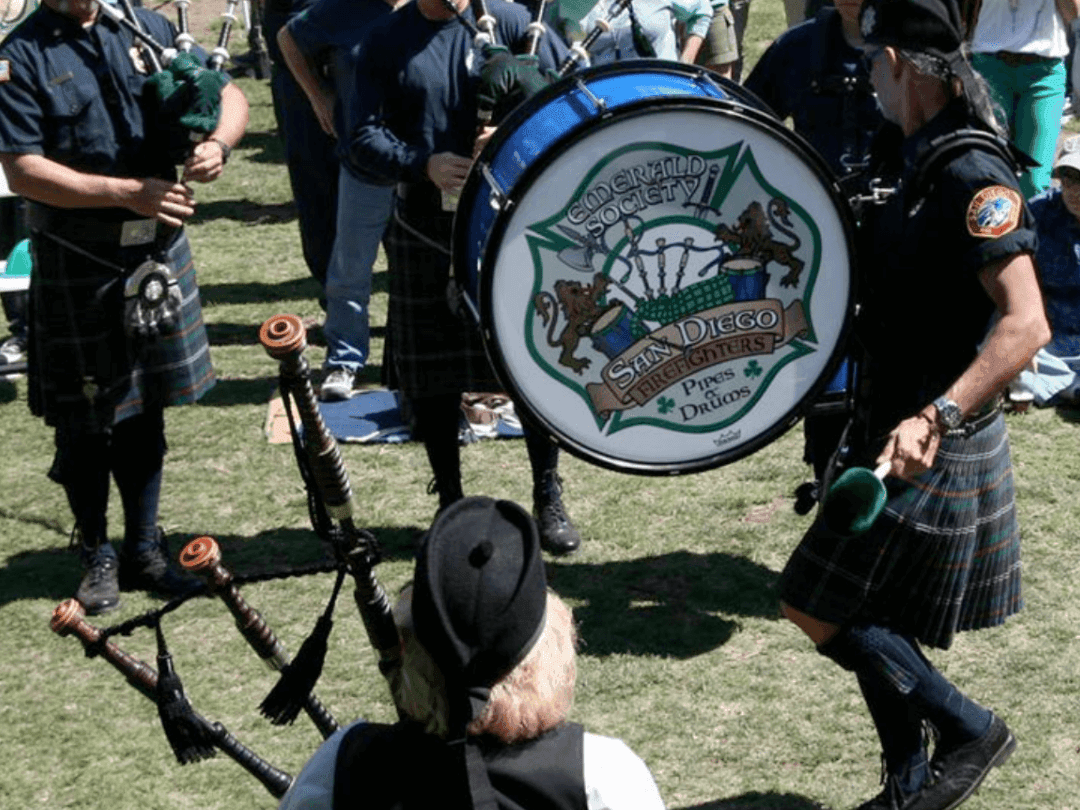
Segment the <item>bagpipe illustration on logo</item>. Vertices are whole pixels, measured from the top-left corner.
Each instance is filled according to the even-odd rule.
[[[590,170],[555,215],[528,225],[527,236],[534,276],[534,294],[524,313],[525,340],[536,365],[553,380],[579,394],[589,405],[598,430],[611,434],[643,423],[683,432],[715,432],[733,426],[767,394],[783,367],[819,349],[810,312],[822,254],[821,235],[812,217],[795,201],[778,190],[760,170],[751,147],[739,143],[711,153],[693,152],[664,143],[635,143],[602,158]],[[739,439],[739,430],[718,433],[716,442]]]

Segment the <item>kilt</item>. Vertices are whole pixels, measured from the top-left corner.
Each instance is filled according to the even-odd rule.
[[[389,268],[388,324],[390,355],[399,388],[411,399],[473,391],[501,391],[485,353],[478,328],[465,314],[452,312],[447,292],[451,276],[450,254],[439,246],[450,244],[452,213],[436,212],[422,219],[423,225],[404,224],[399,212],[392,217],[384,238]]]
[[[782,601],[817,619],[841,625],[864,622],[879,624],[910,635],[929,646],[948,649],[957,631],[997,626],[1022,607],[1020,547],[1008,437],[1000,412],[985,427],[969,436],[955,434],[944,436],[932,468],[911,483],[890,477],[885,480],[888,495],[885,510],[867,533],[853,538],[839,537],[824,526],[820,514],[793,553],[781,575],[780,589]]]
[[[79,253],[41,232],[33,232],[34,267],[30,292],[28,373],[30,410],[54,427],[59,423],[87,430],[101,430],[143,411],[144,402],[164,407],[197,401],[215,382],[189,241],[183,231],[177,231],[156,249],[154,245],[124,248],[96,244],[79,246]],[[123,270],[131,271],[150,256],[168,265],[176,276],[183,300],[178,330],[148,341],[130,339],[123,328]]]

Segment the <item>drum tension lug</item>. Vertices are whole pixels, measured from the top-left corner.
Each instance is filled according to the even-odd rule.
[[[606,101],[594,95],[581,79],[577,78],[575,83],[580,92],[585,95],[594,106],[602,113],[606,112]]]

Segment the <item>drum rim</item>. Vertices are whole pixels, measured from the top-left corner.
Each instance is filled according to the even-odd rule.
[[[856,242],[854,213],[835,176],[821,157],[801,136],[781,124],[767,108],[749,107],[742,102],[708,96],[653,96],[631,101],[595,118],[585,119],[555,139],[549,149],[525,169],[506,197],[512,208],[531,187],[539,175],[581,135],[643,114],[663,100],[665,110],[690,109],[698,110],[721,109],[788,143],[819,179],[837,212],[849,254],[849,294],[838,338],[821,373],[804,395],[768,428],[733,448],[689,461],[663,462],[632,461],[606,454],[563,433],[521,395],[493,331],[493,305],[490,285],[481,284],[484,275],[493,275],[489,267],[512,216],[497,214],[488,235],[477,281],[477,301],[469,304],[477,308],[481,337],[495,375],[525,418],[567,451],[589,463],[617,472],[654,476],[670,476],[703,472],[733,463],[776,441],[810,411],[848,353],[857,303]],[[476,161],[476,166],[493,155],[517,128],[506,126],[533,115],[535,105],[563,94],[553,90],[562,86],[561,80],[529,99],[510,114],[493,137]],[[659,60],[636,60],[629,62],[605,65],[572,75],[583,80],[608,73],[647,72],[649,67],[659,68],[662,72],[684,75],[701,73],[705,69]],[[467,216],[455,217],[453,255],[454,277],[460,288],[467,284],[464,258]],[[472,170],[460,195],[458,213],[471,212],[481,180],[480,172]]]

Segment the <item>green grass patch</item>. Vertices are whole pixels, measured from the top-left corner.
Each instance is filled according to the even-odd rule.
[[[670,808],[803,810],[853,807],[878,790],[878,743],[853,678],[820,656],[777,612],[775,585],[779,570],[809,522],[792,511],[792,491],[809,474],[801,459],[801,430],[796,429],[750,458],[708,473],[670,479],[632,477],[602,470],[564,455],[567,506],[586,538],[580,554],[548,564],[551,582],[574,605],[584,641],[574,718],[598,732],[622,737],[647,761]],[[276,804],[260,785],[226,757],[181,768],[169,750],[154,708],[101,659],[86,659],[77,641],[50,633],[49,614],[78,584],[80,565],[66,549],[72,521],[63,492],[45,477],[52,456],[52,432],[27,412],[25,381],[0,382],[4,459],[0,474],[0,744],[6,760],[0,780],[0,808],[104,810],[256,810]],[[198,188],[199,215],[190,229],[220,383],[201,405],[170,410],[162,521],[174,551],[199,534],[219,538],[227,566],[239,574],[273,571],[326,558],[327,551],[311,531],[291,448],[266,444],[262,429],[277,370],[257,342],[257,327],[275,312],[318,315],[317,290],[301,260],[295,217],[265,82],[242,81],[252,105],[252,125],[220,183]],[[1017,810],[1077,810],[1080,767],[1080,605],[1078,412],[1046,409],[1010,419],[1024,541],[1026,609],[1002,628],[961,636],[952,650],[932,656],[948,675],[1007,718],[1021,742],[1016,754],[965,807]],[[292,727],[274,728],[255,708],[277,680],[245,645],[221,603],[199,598],[163,620],[174,658],[195,706],[281,769],[297,773],[321,738],[303,714]],[[392,593],[409,578],[414,543],[437,505],[425,491],[430,472],[421,446],[343,446],[363,522],[388,548],[378,575]],[[393,712],[356,611],[342,599],[318,696],[339,719],[392,720]],[[322,574],[245,585],[243,593],[294,653],[331,593],[332,575]],[[523,444],[486,442],[463,449],[465,490],[529,502],[528,466]],[[747,37],[751,63],[782,24],[780,0],[754,0]],[[96,623],[116,623],[162,604],[141,594],[125,594],[123,608]],[[116,641],[149,662],[155,654],[152,634],[145,630]],[[385,264],[378,265],[373,322],[385,324]],[[116,538],[122,515],[114,492],[111,525]],[[308,360],[318,367],[324,350],[314,344]]]

